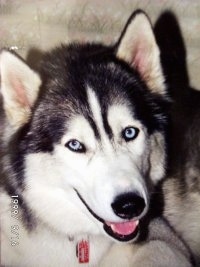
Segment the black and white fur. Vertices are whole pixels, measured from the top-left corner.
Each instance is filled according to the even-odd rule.
[[[140,243],[144,222],[148,219],[151,196],[155,187],[164,177],[166,162],[166,147],[165,134],[167,123],[167,107],[168,99],[161,67],[158,47],[149,20],[143,12],[137,11],[132,15],[116,45],[109,47],[99,44],[74,44],[57,48],[44,56],[39,75],[17,56],[5,50],[0,53],[1,91],[5,116],[2,122],[3,127],[1,135],[2,150],[1,169],[1,188],[0,203],[1,225],[2,264],[6,266],[27,267],[79,266],[76,251],[77,243],[82,239],[87,239],[90,245],[90,257],[88,266],[128,266],[147,267],[170,266],[191,266],[189,252],[183,243],[163,219],[152,219],[148,225],[146,238]],[[15,224],[19,229],[19,244],[11,247],[11,228]],[[18,195],[19,212],[18,219],[12,217],[12,195]],[[119,235],[116,229],[123,223],[132,225],[131,234]],[[119,211],[118,204],[126,200],[123,209],[130,209],[127,215]],[[133,203],[135,198],[139,204]]]

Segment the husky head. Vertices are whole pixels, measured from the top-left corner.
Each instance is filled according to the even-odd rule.
[[[29,213],[28,220],[38,219],[53,230],[70,236],[82,234],[97,235],[108,235],[112,239],[125,242],[135,239],[138,233],[140,221],[148,211],[150,195],[154,187],[164,176],[165,162],[165,142],[164,133],[166,125],[165,105],[167,101],[163,75],[160,62],[159,51],[149,20],[143,12],[138,11],[131,16],[117,44],[111,47],[95,44],[75,44],[58,48],[46,54],[41,65],[41,71],[40,76],[30,68],[17,56],[7,51],[2,51],[0,57],[1,79],[1,92],[3,99],[3,105],[6,116],[6,124],[3,138],[7,153],[4,159],[4,170],[7,175],[7,189],[9,193],[18,194],[22,200],[24,211]]]

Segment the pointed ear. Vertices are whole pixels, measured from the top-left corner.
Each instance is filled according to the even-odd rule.
[[[8,120],[11,125],[17,128],[21,126],[26,123],[30,115],[32,106],[35,102],[38,95],[40,84],[41,86],[41,81],[38,74],[31,69],[25,62],[16,55],[4,49],[0,54],[0,64],[1,86],[1,92],[3,99],[3,104],[6,115]]]
[[[130,17],[117,45],[117,57],[125,61],[138,71],[141,77],[145,82],[151,91],[156,93],[165,94],[165,89],[164,78],[161,66],[160,59],[160,52],[157,44],[155,38],[152,28],[151,24],[147,16],[144,12],[139,10],[137,11]]]

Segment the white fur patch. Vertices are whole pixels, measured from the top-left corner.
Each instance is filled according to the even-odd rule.
[[[93,116],[95,123],[96,124],[98,129],[100,133],[102,144],[104,147],[104,149],[109,150],[109,149],[111,145],[107,135],[104,128],[102,118],[100,103],[99,103],[97,98],[94,92],[91,88],[88,87],[87,91],[88,95],[88,102],[90,106]]]

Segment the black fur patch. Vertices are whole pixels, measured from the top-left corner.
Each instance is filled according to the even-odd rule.
[[[53,100],[53,110],[55,114],[60,112],[56,109],[62,110],[62,116],[68,117],[70,113],[74,113],[83,114],[87,119],[92,117],[89,106],[87,102],[87,86],[94,90],[99,100],[101,106],[104,125],[106,131],[111,137],[112,133],[105,116],[109,105],[115,102],[123,102],[129,106],[137,117],[147,128],[150,134],[157,130],[162,131],[166,124],[166,111],[168,106],[165,98],[160,95],[154,94],[147,88],[145,83],[141,79],[139,74],[131,68],[125,62],[118,60],[115,56],[113,48],[100,45],[92,44],[82,45],[74,44],[69,46],[63,46],[46,55],[41,68],[43,76],[47,82],[44,89],[44,93],[49,106]],[[45,87],[49,84],[54,84],[50,89]],[[57,104],[53,99],[58,98]],[[97,137],[97,128],[94,133]],[[46,112],[42,109],[44,113]]]

